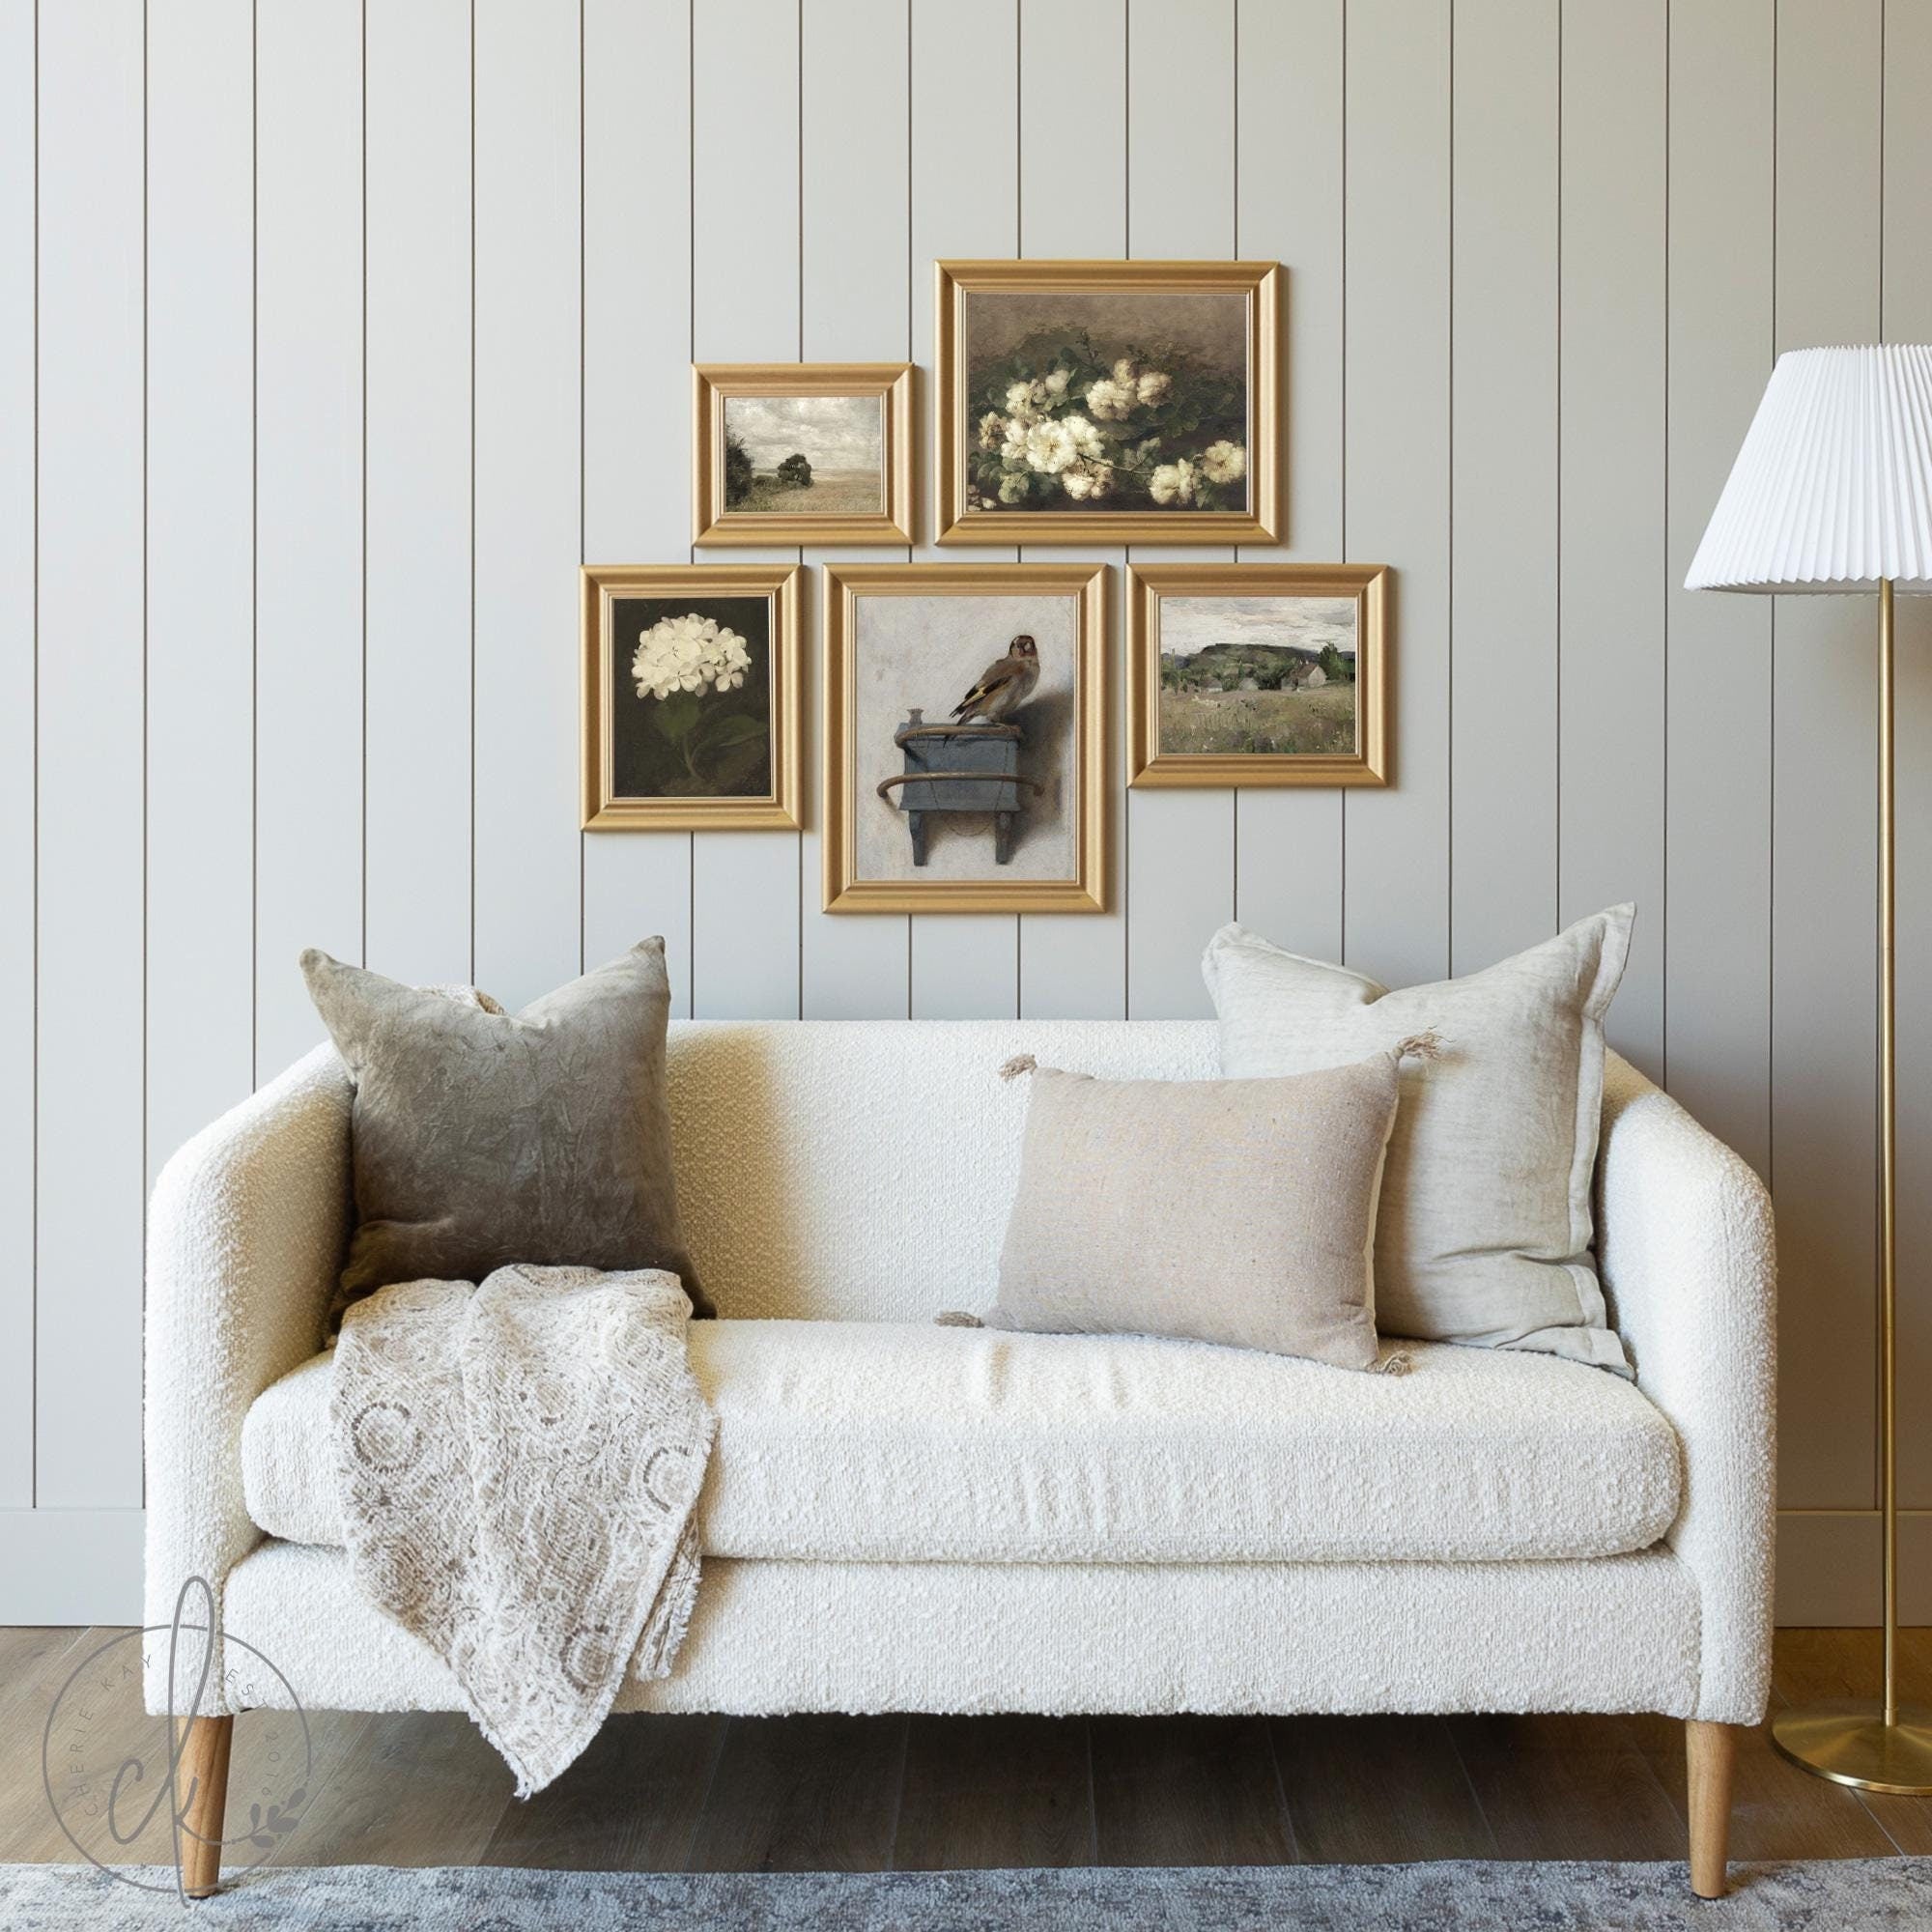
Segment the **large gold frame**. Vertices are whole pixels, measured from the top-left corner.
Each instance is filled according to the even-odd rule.
[[[914,544],[916,517],[913,391],[916,372],[910,363],[807,363],[693,364],[693,541],[696,545],[724,547],[856,544]],[[883,407],[885,506],[878,514],[821,516],[726,510],[724,501],[724,403],[730,396],[802,396],[807,395],[878,395]]]
[[[941,261],[935,263],[938,541],[942,544],[1204,544],[1272,543],[1280,541],[1282,329],[1279,264],[1260,261]],[[1069,511],[965,510],[966,376],[962,365],[965,296],[975,292],[1057,289],[1072,292],[1242,293],[1250,298],[1250,379],[1249,507],[1246,511]]]
[[[1130,566],[1128,589],[1129,782],[1136,787],[1380,786],[1389,783],[1387,605],[1390,569],[1385,565],[1205,563]],[[1357,750],[1351,754],[1162,753],[1158,745],[1159,603],[1162,596],[1270,596],[1353,597],[1357,605],[1356,694]]]
[[[910,913],[1104,912],[1109,903],[1111,694],[1108,671],[1108,565],[1086,562],[1009,563],[944,562],[906,565],[829,564],[823,568],[824,702],[822,848],[824,909],[829,912]],[[1074,876],[1071,880],[869,881],[857,878],[854,811],[858,780],[855,744],[857,605],[870,596],[1006,596],[1041,592],[1069,594],[1078,600],[1076,678]]]
[[[696,564],[582,567],[582,825],[586,831],[794,830],[801,826],[803,640],[801,627],[801,567],[791,564]],[[765,596],[770,600],[770,670],[772,732],[772,790],[763,797],[642,799],[617,797],[611,782],[611,721],[604,698],[611,686],[608,664],[612,644],[611,603],[624,595],[668,596],[680,592],[698,597]]]

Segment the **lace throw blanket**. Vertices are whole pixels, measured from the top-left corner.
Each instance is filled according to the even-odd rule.
[[[386,1288],[350,1308],[343,1321],[332,1380],[330,1423],[352,1573],[359,1592],[434,1650],[452,1669],[471,1717],[513,1770],[519,1798],[542,1789],[576,1758],[598,1730],[633,1660],[639,1677],[667,1676],[685,1632],[699,1579],[693,1518],[716,1426],[685,1358],[690,1304],[674,1274],[506,1265],[481,1283],[420,1281]]]

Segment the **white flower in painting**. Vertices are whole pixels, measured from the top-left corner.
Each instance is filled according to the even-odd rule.
[[[720,693],[743,687],[752,661],[744,639],[734,631],[694,611],[680,617],[667,617],[640,634],[631,668],[639,696],[662,700],[677,691],[699,692],[709,685]]]
[[[1135,364],[1130,357],[1122,357],[1116,360],[1112,369],[1113,380],[1123,388],[1131,388],[1137,384],[1139,373]]]
[[[1026,434],[1025,450],[1028,466],[1034,470],[1056,475],[1083,458],[1101,456],[1102,442],[1092,422],[1083,416],[1071,415],[1063,418],[1041,421],[1030,427]]]
[[[1245,472],[1245,453],[1242,445],[1224,440],[1210,444],[1200,456],[1200,469],[1211,483],[1224,484],[1238,480]]]
[[[1009,386],[1006,398],[1007,412],[1021,421],[1031,420],[1037,417],[1048,407],[1051,397],[1047,383],[1038,381],[1016,381]]]
[[[1136,387],[1139,401],[1144,406],[1151,406],[1158,403],[1167,395],[1171,387],[1172,378],[1163,372],[1151,371],[1143,373],[1139,376]]]
[[[1128,414],[1137,405],[1138,391],[1134,384],[1121,384],[1106,377],[1090,384],[1086,392],[1086,401],[1094,415],[1103,420],[1118,420]]]
[[[1070,372],[1065,368],[1056,368],[1044,379],[1043,385],[1048,397],[1057,400],[1065,394],[1070,379]]]
[[[1028,468],[1027,444],[1029,425],[1016,417],[1007,422],[1000,453],[1003,466],[1007,470],[1019,470]]]
[[[1115,466],[1102,462],[1091,464],[1082,463],[1071,466],[1061,473],[1061,483],[1067,496],[1077,501],[1099,500],[1111,492]]]
[[[978,427],[978,440],[980,449],[991,451],[999,447],[1007,433],[1008,426],[1005,418],[996,412],[988,412],[980,417]]]
[[[1149,478],[1149,492],[1154,501],[1160,505],[1186,504],[1193,500],[1195,477],[1194,466],[1185,459],[1174,464],[1157,467]]]

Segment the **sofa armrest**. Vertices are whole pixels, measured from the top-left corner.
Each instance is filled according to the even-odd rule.
[[[145,1624],[168,1626],[183,1581],[197,1575],[209,1581],[218,1610],[227,1574],[262,1538],[246,1514],[240,1451],[243,1418],[259,1393],[321,1348],[350,1220],[350,1081],[333,1046],[324,1045],[187,1142],[169,1161],[156,1184],[149,1216],[145,1338],[146,1557]],[[165,1690],[166,1644],[161,1643],[147,1675],[151,1709]],[[220,1711],[218,1660],[203,1708]]]
[[[1765,1186],[1746,1163],[1626,1062],[1611,1054],[1606,1066],[1597,1204],[1600,1263],[1613,1321],[1631,1348],[1639,1387],[1671,1421],[1683,1445],[1685,1501],[1667,1541],[1697,1581],[1702,1605],[1699,1719],[1747,1724],[1760,1719],[1768,1695],[1775,1535],[1776,1265],[1772,1208]]]

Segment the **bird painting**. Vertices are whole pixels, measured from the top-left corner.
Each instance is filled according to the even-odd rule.
[[[978,721],[993,724],[1005,722],[1031,696],[1038,681],[1039,665],[1034,637],[1024,634],[1014,637],[1006,654],[984,669],[951,716],[961,724]]]

